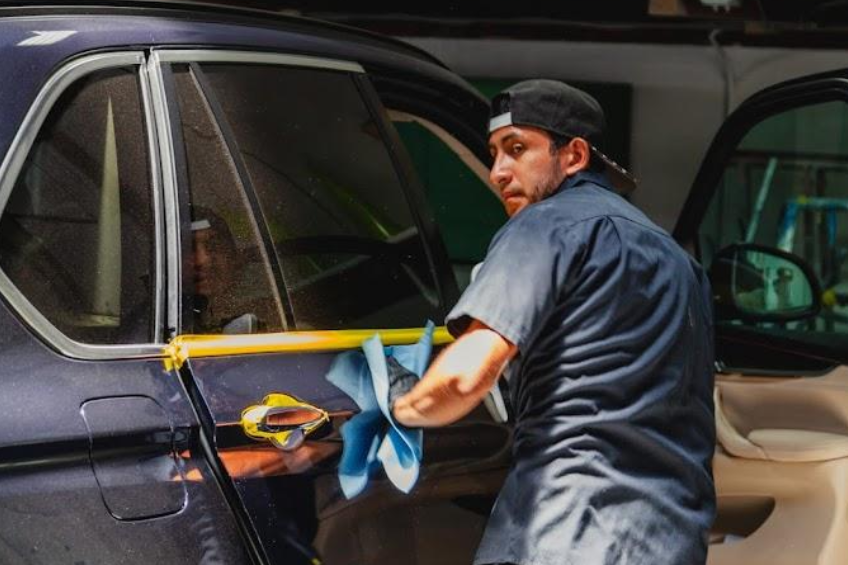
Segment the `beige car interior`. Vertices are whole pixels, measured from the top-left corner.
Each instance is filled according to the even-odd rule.
[[[709,565],[806,565],[840,565],[848,563],[848,367],[842,366],[818,377],[764,377],[736,374],[717,375],[715,393],[717,448],[713,463],[719,511],[710,538]]]

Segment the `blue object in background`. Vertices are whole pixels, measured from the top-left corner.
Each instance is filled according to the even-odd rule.
[[[383,347],[378,333],[363,342],[362,351],[349,351],[338,356],[326,376],[327,380],[342,390],[354,400],[361,411],[341,427],[344,444],[339,470],[339,478],[342,490],[349,500],[363,491],[372,473],[382,466],[391,482],[404,493],[409,493],[417,481],[422,453],[423,430],[403,427],[394,421],[388,403],[389,382],[386,358],[392,356],[404,367],[420,378],[426,369],[431,355],[434,324],[428,320],[422,336],[415,345]]]

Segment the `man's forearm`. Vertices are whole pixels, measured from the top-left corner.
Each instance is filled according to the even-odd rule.
[[[441,353],[422,378],[409,393],[397,399],[393,408],[393,415],[398,422],[409,427],[429,427],[449,424],[463,417],[477,406],[496,382],[508,361],[515,355],[516,348],[497,333],[478,322],[474,322],[467,331]]]

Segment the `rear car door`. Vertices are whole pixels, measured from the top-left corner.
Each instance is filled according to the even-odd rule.
[[[172,344],[174,367],[193,394],[220,474],[227,484],[231,503],[241,511],[261,557],[271,562],[382,563],[469,563],[509,461],[509,429],[482,407],[451,428],[426,432],[421,475],[414,490],[405,496],[378,472],[361,495],[348,501],[339,489],[338,464],[342,449],[339,427],[359,411],[355,402],[324,378],[340,351],[358,350],[365,338],[379,332],[385,345],[415,343],[427,319],[440,323],[456,292],[451,271],[407,156],[365,71],[354,62],[287,54],[234,51],[165,51],[154,52],[151,63],[171,133],[172,183],[176,215],[171,219],[181,242],[181,257],[171,260],[182,275],[172,293],[181,297],[182,307],[176,314],[183,335]],[[259,441],[248,438],[242,425],[244,410],[274,401],[274,394],[286,395],[293,421],[263,420],[261,426],[301,433],[306,441]],[[434,333],[437,346],[450,340],[442,327]]]
[[[713,464],[719,505],[708,560],[709,564],[836,564],[848,561],[848,378],[848,134],[848,80],[838,75],[813,77],[774,87],[751,98],[728,119],[710,149],[679,222],[675,235],[710,271],[716,303],[716,419],[718,443]]]
[[[55,66],[21,123],[10,115],[16,93],[1,97],[0,114],[17,136],[2,141],[8,149],[0,166],[0,350],[2,354],[2,393],[0,397],[0,563],[125,563],[248,562],[235,521],[200,450],[197,420],[189,396],[163,365],[164,250],[160,236],[161,199],[154,124],[143,53],[138,51],[84,53]],[[3,70],[10,77],[19,63],[33,73],[43,52],[31,49],[29,28],[39,23],[26,21],[19,30],[3,26]]]

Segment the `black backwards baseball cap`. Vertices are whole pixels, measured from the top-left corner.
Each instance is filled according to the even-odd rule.
[[[559,81],[543,79],[534,79],[517,83],[498,93],[492,100],[488,134],[508,125],[531,126],[569,138],[582,137],[588,142],[593,153],[605,166],[611,181],[620,192],[629,193],[636,187],[636,181],[632,175],[597,147],[603,147],[606,122],[603,110],[595,98],[581,90]]]

